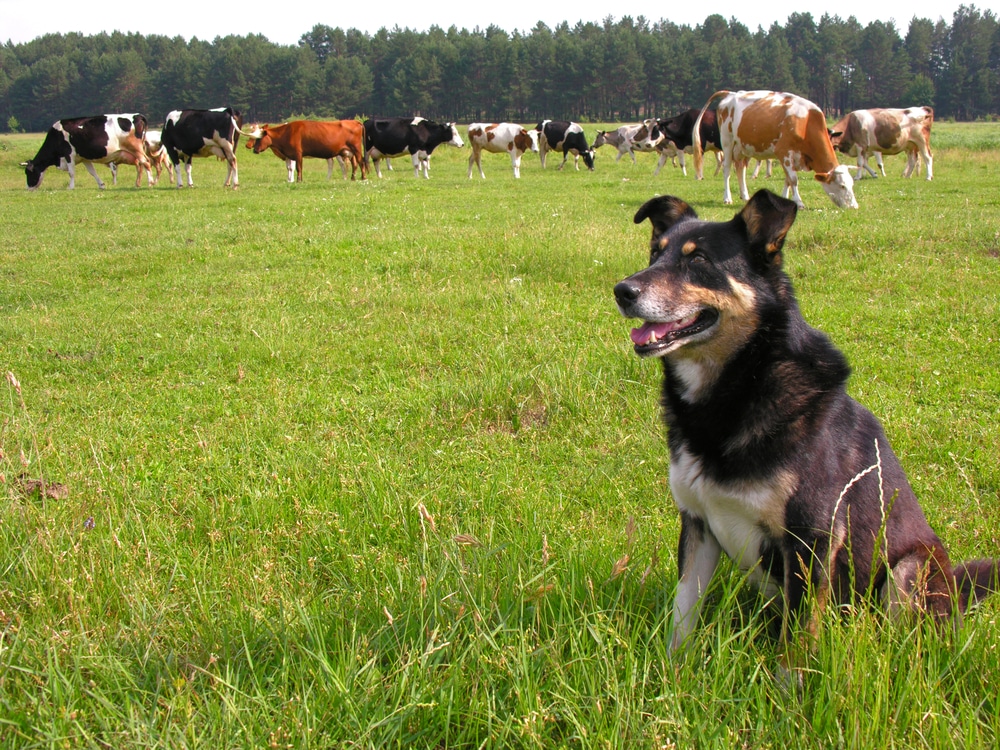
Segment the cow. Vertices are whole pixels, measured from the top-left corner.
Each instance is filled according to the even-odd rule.
[[[362,180],[366,177],[364,158],[364,125],[356,120],[322,121],[297,120],[279,125],[265,125],[251,128],[246,146],[259,154],[269,149],[277,156],[286,161],[289,182],[293,181],[293,164],[297,181],[303,182],[302,169],[303,159],[307,157],[331,160],[339,156],[350,162],[352,167],[351,180],[355,179],[355,173],[360,165]],[[332,160],[328,167],[332,171]]]
[[[474,165],[478,166],[481,177],[485,179],[481,163],[481,151],[495,153],[509,153],[512,162],[514,177],[519,179],[521,157],[526,151],[539,151],[537,130],[528,130],[514,123],[503,122],[501,123],[473,123],[469,125],[467,135],[472,152],[468,161],[468,178],[472,178]]]
[[[544,120],[537,125],[535,129],[538,133],[539,150],[542,167],[545,168],[547,151],[563,152],[564,158],[558,169],[562,170],[571,152],[574,156],[574,165],[579,171],[579,159],[582,157],[587,168],[593,172],[594,166],[594,152],[587,144],[586,137],[581,126],[575,122],[563,121]]]
[[[664,148],[664,144],[670,144],[680,155],[680,164],[683,175],[687,176],[684,153],[694,153],[694,125],[701,110],[690,109],[671,117],[649,121],[649,140],[656,144],[661,156],[653,175],[658,175],[667,158],[675,155],[668,149]],[[721,152],[721,144],[715,111],[707,111],[699,127],[700,141],[702,150]],[[703,179],[703,169],[699,159],[696,163],[696,179]],[[717,164],[717,174],[721,164]]]
[[[146,129],[144,143],[144,150],[152,168],[155,172],[155,177],[150,177],[148,184],[157,184],[164,168],[172,181],[174,172],[165,149],[161,145],[161,130]],[[117,185],[117,164],[122,163],[136,165],[136,160],[132,155],[124,153],[120,155],[120,161],[109,162],[108,166],[112,174],[113,185]]]
[[[615,160],[617,164],[627,154],[631,157],[633,165],[636,164],[635,151],[650,152],[655,150],[654,144],[648,140],[649,131],[646,123],[619,126],[615,131],[598,130],[591,149],[596,152],[599,147],[605,145],[613,145],[618,152]]]
[[[28,190],[35,190],[41,183],[46,169],[54,166],[69,173],[69,189],[75,188],[75,165],[82,162],[102,190],[106,187],[94,168],[95,163],[109,164],[123,162],[137,165],[136,187],[140,186],[141,174],[145,169],[148,185],[150,181],[150,164],[144,149],[143,140],[147,125],[146,117],[140,113],[108,114],[59,120],[50,127],[35,158],[21,164],[25,169]]]
[[[836,205],[846,208],[858,208],[853,189],[853,180],[847,166],[839,164],[827,130],[825,117],[819,107],[811,101],[790,93],[770,91],[734,91],[723,90],[713,93],[700,112],[694,127],[700,132],[701,122],[713,101],[721,99],[717,109],[717,118],[724,161],[724,204],[731,204],[730,177],[732,166],[736,162],[741,200],[750,199],[745,178],[749,158],[777,158],[785,171],[785,198],[791,196],[799,206],[803,206],[798,188],[797,171],[815,171],[815,178]],[[694,155],[697,170],[702,157],[701,140],[694,139]]]
[[[227,160],[228,169],[224,185],[238,188],[237,158],[235,152],[242,126],[242,117],[239,111],[228,107],[213,109],[196,109],[174,110],[168,114],[162,131],[161,142],[167,152],[175,170],[177,188],[183,187],[180,163],[184,162],[188,186],[193,187],[191,164],[193,157],[215,156]]]
[[[445,144],[460,148],[464,146],[455,123],[449,122],[441,124],[419,117],[372,118],[364,122],[364,145],[366,165],[369,158],[374,161],[376,173],[381,179],[380,161],[385,158],[391,158],[410,154],[415,176],[419,177],[422,171],[425,178],[429,178],[429,159],[432,152],[438,145]]]
[[[886,176],[881,155],[893,155],[907,151],[907,164],[902,175],[909,179],[917,165],[919,153],[925,164],[927,180],[933,180],[933,159],[930,147],[930,135],[933,122],[933,108],[924,106],[905,109],[878,109],[856,110],[851,112],[834,125],[831,141],[835,149],[843,153],[857,157],[857,168],[856,179],[862,179],[865,169],[873,178],[878,176],[868,163],[869,154],[873,154],[883,177]]]
[[[146,130],[145,145],[146,152],[156,173],[156,181],[158,181],[163,170],[167,171],[169,180],[173,180],[174,176],[173,166],[166,150],[162,144],[162,130]]]

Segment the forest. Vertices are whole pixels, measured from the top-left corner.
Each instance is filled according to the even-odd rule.
[[[213,41],[131,33],[49,34],[24,43],[0,46],[0,131],[41,131],[60,118],[104,113],[141,111],[157,124],[173,109],[233,106],[241,110],[245,121],[274,122],[294,117],[341,118],[414,114],[447,121],[571,119],[583,122],[633,121],[648,116],[667,116],[702,103],[719,88],[787,90],[815,101],[831,116],[857,108],[931,105],[937,117],[962,121],[992,118],[1000,114],[1000,26],[995,12],[962,5],[950,21],[912,17],[903,33],[892,19],[862,25],[854,18],[796,13],[765,31],[713,14],[694,27],[630,16],[573,26],[538,23],[529,31],[509,33],[493,25],[483,28],[380,29],[376,34],[315,24],[294,46],[274,44],[262,35],[216,37]]]

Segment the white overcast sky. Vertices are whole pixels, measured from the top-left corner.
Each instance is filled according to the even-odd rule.
[[[893,21],[903,37],[913,16],[950,22],[961,0],[911,0],[897,5],[860,0],[822,0],[805,4],[796,0],[723,0],[713,3],[610,3],[605,0],[569,0],[564,3],[486,3],[434,0],[427,2],[384,0],[376,8],[364,2],[303,3],[295,8],[278,3],[183,0],[125,2],[107,5],[70,0],[48,0],[38,7],[27,0],[0,0],[0,42],[22,43],[48,33],[80,32],[86,35],[117,31],[211,40],[219,36],[259,33],[278,44],[293,45],[316,24],[374,33],[383,26],[390,30],[396,26],[423,31],[433,25],[473,29],[494,24],[509,32],[517,29],[526,33],[540,20],[551,28],[566,20],[572,28],[578,21],[600,22],[610,14],[618,21],[623,15],[644,16],[651,22],[665,18],[679,25],[695,26],[702,23],[708,14],[717,13],[728,19],[734,16],[752,30],[777,22],[783,25],[790,13],[809,11],[817,21],[825,12],[846,19],[852,15],[863,25],[875,20]],[[996,13],[995,0],[975,3],[964,3]]]

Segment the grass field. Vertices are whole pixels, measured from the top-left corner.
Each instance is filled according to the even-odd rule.
[[[611,293],[614,282],[646,265],[649,229],[631,222],[637,206],[657,193],[679,194],[708,219],[729,219],[719,176],[698,182],[668,167],[655,179],[651,154],[634,167],[602,149],[594,173],[544,170],[530,153],[516,182],[506,156],[483,155],[487,180],[465,178],[468,149],[439,148],[425,182],[401,159],[382,181],[327,181],[322,163],[307,161],[304,184],[287,185],[282,161],[240,150],[240,190],[223,190],[224,163],[196,160],[194,190],[134,187],[127,167],[118,186],[101,192],[82,168],[70,193],[66,174],[50,169],[39,192],[28,193],[18,163],[34,156],[42,136],[0,136],[0,495],[0,747],[549,748],[985,748],[1000,745],[1000,599],[988,601],[954,635],[887,620],[878,612],[829,613],[798,697],[786,695],[771,676],[778,658],[758,596],[729,566],[721,570],[692,649],[671,661],[665,650],[679,520],[667,484],[667,451],[657,406],[660,365],[636,358]],[[801,210],[784,257],[807,320],[828,333],[853,362],[851,393],[880,416],[932,523],[957,559],[1000,554],[1000,125],[937,123],[934,181],[900,179],[903,157],[886,157],[889,177],[857,184],[858,212],[839,211],[805,174]],[[754,184],[781,190],[779,177]]]

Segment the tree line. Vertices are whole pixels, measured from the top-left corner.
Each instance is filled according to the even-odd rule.
[[[853,17],[793,13],[785,23],[752,31],[734,19],[711,15],[694,27],[636,17],[552,27],[540,22],[529,31],[508,33],[493,24],[485,29],[381,29],[375,34],[316,25],[293,46],[274,44],[261,35],[217,37],[212,41],[130,33],[49,34],[25,43],[0,46],[0,129],[42,131],[59,118],[110,112],[143,112],[156,124],[172,109],[235,106],[247,121],[276,122],[295,116],[326,118],[414,114],[447,121],[570,119],[585,122],[635,121],[648,116],[667,116],[690,107],[700,107],[712,92],[723,89],[782,89],[810,98],[832,116],[857,108],[932,105],[938,118],[977,119],[1000,114],[1000,24],[994,12],[962,5],[948,22],[912,17],[903,37],[893,21],[861,24]]]

